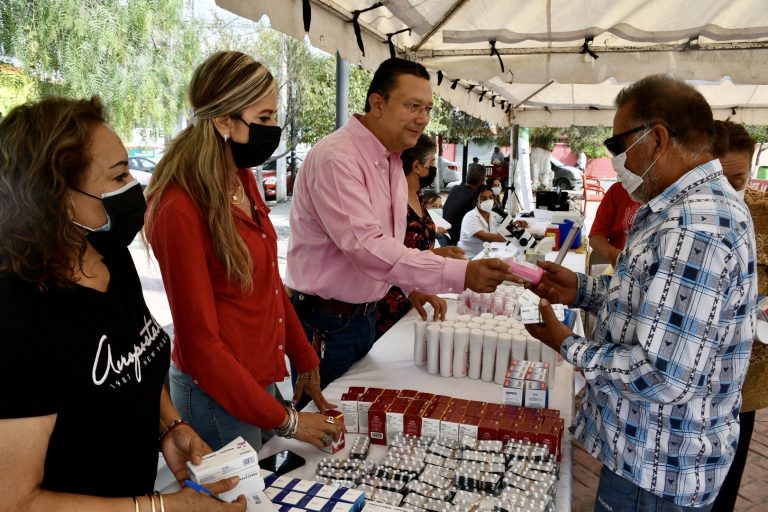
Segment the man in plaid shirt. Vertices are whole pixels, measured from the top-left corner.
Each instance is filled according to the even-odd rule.
[[[627,87],[617,96],[612,138],[606,140],[618,178],[633,198],[641,204],[613,276],[596,278],[574,273],[553,263],[544,263],[545,275],[535,290],[541,297],[543,324],[529,326],[530,333],[559,352],[587,376],[586,396],[572,428],[575,438],[603,465],[595,510],[619,512],[634,510],[709,511],[728,470],[739,434],[738,413],[754,333],[757,288],[754,232],[749,211],[723,176],[719,161],[712,156],[713,118],[706,100],[688,84],[656,74]],[[596,328],[590,340],[576,335],[555,319],[549,302],[568,304],[597,312]]]

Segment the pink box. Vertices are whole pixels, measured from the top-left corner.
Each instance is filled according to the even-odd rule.
[[[334,441],[328,446],[321,448],[321,450],[332,454],[337,452],[341,450],[345,447],[345,435],[343,431],[338,441]],[[332,410],[322,413],[326,416],[334,417],[335,423],[344,423],[344,415],[342,412],[335,410]]]

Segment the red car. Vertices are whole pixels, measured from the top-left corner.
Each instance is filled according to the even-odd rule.
[[[265,199],[270,200],[275,200],[276,198],[277,179],[276,174],[276,161],[265,163],[262,169],[262,176]],[[286,175],[286,186],[288,195],[292,195],[293,185],[293,170],[289,162],[287,166]],[[297,166],[299,166],[301,162],[300,158],[296,158]]]

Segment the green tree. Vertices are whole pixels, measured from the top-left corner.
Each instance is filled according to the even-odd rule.
[[[553,149],[555,144],[560,140],[562,133],[561,128],[542,127],[540,128],[532,128],[530,131],[530,137],[529,141],[532,148],[539,148],[551,152]]]
[[[757,141],[757,152],[755,161],[759,164],[761,154],[764,150],[767,143],[768,145],[768,125],[746,125],[745,127],[750,135]]]
[[[58,94],[75,98],[99,95],[107,107],[111,123],[120,134],[127,136],[132,128],[142,127],[169,132],[184,108],[184,92],[194,61],[199,54],[198,33],[195,22],[184,15],[185,0],[3,0],[0,4],[0,53],[19,59],[24,72],[37,80],[38,93]]]
[[[588,159],[593,159],[608,156],[607,150],[603,144],[604,140],[610,137],[612,132],[611,128],[604,126],[572,126],[565,131],[566,141],[572,152],[577,155],[584,152]]]

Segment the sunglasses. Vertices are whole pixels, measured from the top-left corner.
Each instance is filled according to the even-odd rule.
[[[625,152],[627,148],[624,142],[624,138],[640,131],[648,128],[645,124],[631,129],[612,136],[604,141],[604,145],[613,156],[617,155]]]
[[[605,140],[603,144],[613,156],[626,152],[627,148],[624,142],[625,138],[630,135],[646,129],[650,129],[651,127],[647,125],[642,125],[615,135]],[[670,137],[676,137],[677,133],[664,124],[660,124],[667,129]]]

